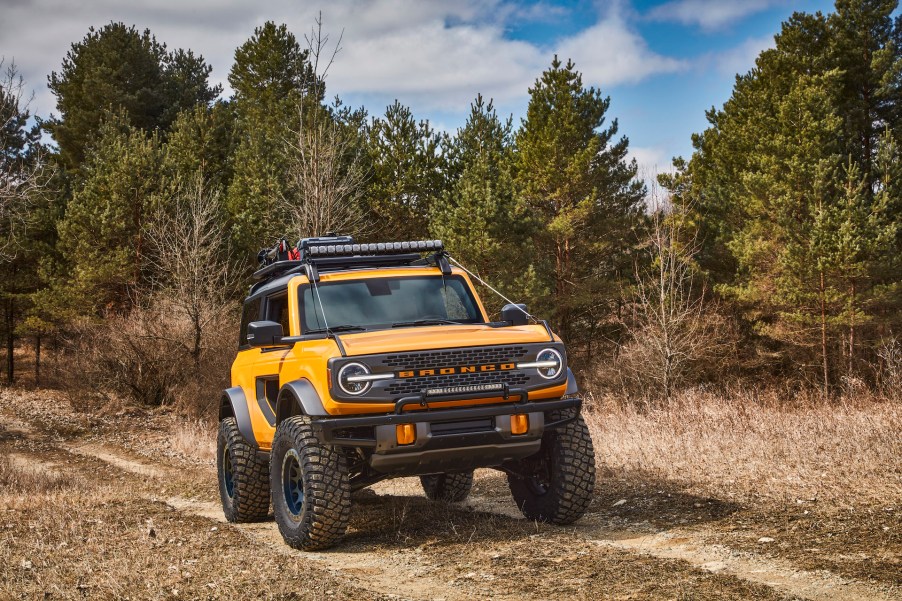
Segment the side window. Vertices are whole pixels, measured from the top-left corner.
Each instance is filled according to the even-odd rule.
[[[287,292],[286,292],[267,298],[266,320],[276,322],[282,325],[283,335],[290,336],[290,329],[289,312]]]
[[[259,320],[261,301],[260,297],[244,303],[240,327],[239,342],[239,347],[247,347],[247,333],[248,325],[250,322]]]

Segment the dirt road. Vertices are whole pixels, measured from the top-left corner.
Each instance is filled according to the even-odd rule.
[[[414,478],[389,481],[355,495],[352,521],[346,542],[334,551],[302,554],[283,545],[274,522],[237,526],[224,522],[219,505],[212,462],[174,452],[167,442],[172,420],[146,421],[126,414],[107,424],[53,410],[34,423],[7,402],[0,408],[0,534],[0,599],[70,598],[193,599],[476,599],[770,599],[879,600],[902,599],[900,547],[875,539],[870,559],[841,561],[840,548],[801,550],[811,540],[783,541],[762,508],[744,507],[671,489],[664,483],[646,482],[643,488],[599,479],[600,491],[587,516],[572,528],[550,527],[525,521],[510,500],[503,476],[480,470],[472,497],[462,505],[428,503]],[[897,528],[899,522],[892,514],[885,523]]]

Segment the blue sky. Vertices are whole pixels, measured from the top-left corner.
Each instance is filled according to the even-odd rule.
[[[71,43],[82,38],[89,27],[119,20],[150,30],[170,47],[192,48],[214,66],[212,79],[225,84],[234,51],[265,19],[286,23],[302,41],[320,9],[334,40],[343,29],[342,49],[327,79],[328,90],[352,105],[363,105],[375,115],[396,98],[411,107],[418,118],[429,119],[436,128],[452,130],[462,124],[475,93],[494,98],[496,106],[519,123],[528,102],[528,89],[555,54],[574,59],[586,85],[596,86],[613,99],[609,115],[617,118],[645,175],[669,169],[671,156],[691,154],[691,134],[705,129],[705,110],[728,99],[736,73],[752,68],[756,54],[770,45],[781,24],[794,10],[831,12],[833,2],[822,0],[458,0],[333,0],[320,4],[295,0],[157,0],[145,3],[116,0],[0,0],[0,56],[14,60],[36,93],[33,109],[43,116],[54,110],[54,99],[46,89],[46,76],[58,68]]]

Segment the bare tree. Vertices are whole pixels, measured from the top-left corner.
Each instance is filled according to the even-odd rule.
[[[287,162],[287,188],[281,199],[284,212],[293,231],[303,237],[319,235],[332,231],[361,233],[366,223],[366,217],[361,208],[361,200],[366,179],[364,150],[356,138],[358,132],[339,123],[334,114],[309,98],[299,100],[297,107],[298,116],[296,128],[292,128],[283,143]],[[328,36],[322,33],[322,18],[320,14],[311,33],[305,36],[311,61],[313,81],[307,87],[317,101],[329,69],[340,49],[341,37],[331,52],[327,54]]]
[[[47,184],[44,175],[44,160],[40,148],[26,131],[27,122],[30,116],[28,110],[34,94],[26,96],[25,83],[14,62],[7,64],[4,58],[0,57],[0,261],[13,259],[16,239],[24,227],[28,212],[29,200]]]
[[[693,261],[698,251],[696,233],[689,228],[687,210],[659,202],[652,208],[650,228],[646,244],[651,260],[647,268],[636,267],[635,314],[630,329],[631,338],[621,350],[622,363],[631,377],[646,391],[654,390],[669,401],[675,390],[702,361],[715,359],[725,351],[719,316],[711,309],[705,286],[698,283],[693,270]]]
[[[240,279],[240,270],[227,245],[227,231],[220,213],[219,195],[205,189],[202,174],[198,175],[179,188],[175,198],[175,206],[168,211],[160,209],[147,228],[146,234],[152,248],[148,261],[157,273],[155,280],[155,293],[159,303],[167,304],[190,322],[191,340],[185,344],[196,365],[200,364],[206,332],[230,317],[235,305],[234,299]]]

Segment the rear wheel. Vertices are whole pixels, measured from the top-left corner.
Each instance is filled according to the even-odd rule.
[[[584,514],[590,503],[594,491],[595,479],[594,449],[588,429],[582,417],[578,414],[574,421],[544,434],[541,449],[537,454],[511,464],[508,479],[510,490],[517,505],[528,519],[562,525],[574,522]],[[565,414],[549,416],[554,421],[563,418]]]
[[[435,501],[439,501],[452,503],[464,501],[470,493],[473,483],[473,471],[457,473],[445,473],[420,476],[421,483],[428,499]]]
[[[329,547],[338,542],[345,533],[351,509],[351,495],[346,458],[336,449],[319,443],[306,416],[295,416],[285,420],[278,426],[273,441],[269,471],[274,515],[280,531],[286,543],[295,548],[303,550],[317,550]]]
[[[267,462],[259,457],[255,449],[249,445],[241,434],[234,416],[221,421],[217,439],[217,467],[220,493],[224,514],[228,521],[238,523],[259,521],[267,518],[270,502],[268,468]]]

